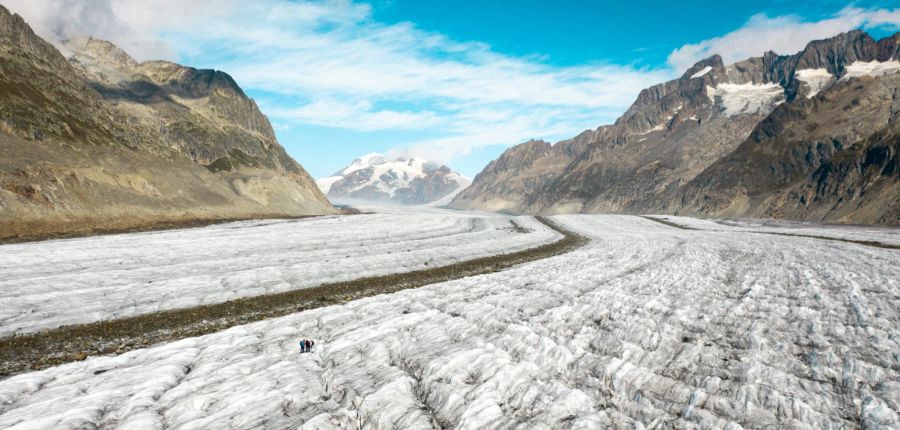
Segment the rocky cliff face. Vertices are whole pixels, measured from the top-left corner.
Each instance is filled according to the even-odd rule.
[[[22,18],[0,7],[0,140],[5,154],[0,163],[0,238],[31,237],[102,230],[122,230],[160,224],[202,220],[323,214],[335,211],[303,168],[278,145],[268,120],[225,72],[200,70],[165,62],[138,63],[109,42],[86,38],[68,41],[62,48],[70,58],[34,34]]]
[[[330,198],[338,200],[361,200],[411,205],[426,204],[437,202],[466,187],[471,181],[443,165],[439,165],[412,158],[398,158],[391,160],[381,154],[373,153],[356,159],[347,167],[331,176],[317,181],[320,187]]]
[[[506,150],[499,158],[489,163],[485,169],[477,175],[471,185],[462,191],[453,199],[451,206],[462,209],[478,209],[496,211],[518,211],[521,205],[527,198],[545,187],[548,180],[553,178],[557,172],[571,161],[571,153],[565,151],[565,145],[560,144],[552,147],[547,141],[532,140]]]
[[[664,211],[673,213],[808,219],[822,219],[847,222],[897,224],[900,213],[900,123],[896,120],[900,111],[900,72],[877,77],[869,76],[840,80],[810,99],[803,98],[780,107],[758,125],[749,138],[728,155],[715,163],[684,186],[661,207]]]
[[[895,125],[892,93],[898,88],[896,72],[900,72],[899,34],[876,42],[864,32],[854,31],[809,44],[802,52],[785,57],[772,53],[725,66],[717,55],[697,63],[679,78],[642,91],[633,105],[613,124],[580,134],[578,146],[567,140],[534,152],[531,142],[510,149],[476,178],[472,186],[451,203],[453,207],[540,213],[591,212],[642,213],[685,213],[715,216],[764,216],[851,222],[897,223],[897,172],[889,167],[896,159],[896,148],[890,141]],[[501,160],[518,159],[520,153],[529,153],[528,163],[508,163]]]

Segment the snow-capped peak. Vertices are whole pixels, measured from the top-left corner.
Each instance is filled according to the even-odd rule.
[[[386,163],[387,160],[383,154],[375,153],[370,153],[353,160],[351,164],[341,171],[337,172],[334,176],[340,176],[345,175],[357,170],[364,169],[370,166],[378,165]]]
[[[342,198],[384,201],[412,204],[420,204],[433,202],[461,188],[470,182],[463,176],[442,165],[411,157],[399,157],[391,159],[380,153],[370,153],[356,159],[348,166],[329,177],[320,179],[316,182],[325,194],[332,198]]]

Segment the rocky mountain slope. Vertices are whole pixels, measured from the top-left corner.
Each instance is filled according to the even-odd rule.
[[[371,153],[354,160],[349,166],[329,177],[318,179],[317,184],[331,199],[351,199],[406,204],[427,204],[441,201],[469,185],[471,181],[460,174],[451,170],[446,165],[440,165],[413,158],[398,158],[391,160],[381,154]]]
[[[0,239],[143,228],[161,224],[240,218],[294,216],[335,212],[306,171],[279,146],[268,120],[225,72],[200,70],[160,61],[138,63],[111,43],[93,39],[69,40],[62,48],[69,56],[35,35],[23,19],[0,6],[0,142],[4,155],[0,161]]]
[[[626,113],[615,122],[554,145],[533,141],[511,148],[476,177],[474,183],[450,203],[453,207],[537,213],[589,212],[690,214],[704,216],[748,216],[897,224],[900,213],[895,104],[900,69],[899,34],[876,42],[864,32],[854,31],[811,43],[796,55],[782,56],[772,53],[725,66],[717,55],[697,63],[679,78],[644,90]]]

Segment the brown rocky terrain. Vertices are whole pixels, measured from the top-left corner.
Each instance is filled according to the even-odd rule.
[[[498,159],[491,162],[475,179],[472,184],[457,195],[451,205],[458,208],[516,212],[520,210],[522,204],[529,196],[534,195],[545,187],[550,179],[555,178],[557,173],[572,161],[573,151],[570,150],[574,143],[563,142],[553,145],[543,140],[531,140],[507,150]]]
[[[0,7],[0,142],[4,150],[0,163],[0,239],[45,237],[53,235],[136,229],[152,226],[226,219],[297,216],[331,213],[335,211],[304,169],[279,146],[269,121],[225,72],[200,70],[160,61],[138,63],[111,43],[89,38],[70,40],[63,47],[68,59],[55,47],[35,35],[22,18]]]
[[[531,213],[669,213],[701,216],[772,217],[859,223],[900,223],[900,181],[897,168],[896,111],[893,100],[900,78],[899,34],[877,41],[859,30],[812,43],[795,55],[783,56],[772,53],[725,66],[717,55],[697,63],[679,78],[643,90],[633,105],[614,124],[587,131],[575,138],[555,144],[531,141],[509,149],[476,177],[472,185],[452,201],[452,207]]]
[[[687,184],[667,203],[666,210],[683,214],[712,213],[726,215],[778,218],[821,219],[851,222],[897,224],[900,213],[900,124],[896,121],[900,108],[900,73],[879,77],[866,77],[840,82],[813,98],[799,100],[781,107],[759,124],[750,137],[731,153],[714,164]]]

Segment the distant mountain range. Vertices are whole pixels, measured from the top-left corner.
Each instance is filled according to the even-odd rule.
[[[319,179],[317,183],[322,191],[331,199],[344,200],[361,200],[411,205],[422,204],[448,203],[451,197],[471,183],[469,179],[443,165],[436,164],[413,158],[398,158],[390,159],[381,154],[371,153],[356,159],[347,167],[326,178]]]
[[[863,31],[853,31],[811,43],[794,56],[769,53],[725,66],[717,54],[697,63],[679,78],[647,88],[616,122],[554,144],[534,139],[511,148],[487,166],[472,182],[445,166],[407,158],[392,159],[372,153],[318,183],[278,144],[270,122],[227,73],[213,70],[200,70],[164,61],[137,62],[110,42],[78,37],[55,47],[37,36],[22,18],[0,6],[0,235],[0,240],[149,227],[169,223],[336,213],[327,198],[409,204],[445,204],[458,208],[541,214],[572,213],[655,213],[724,217],[764,217],[854,223],[900,224],[900,33],[877,41]]]
[[[771,53],[725,66],[718,54],[699,62],[677,79],[647,88],[617,121],[552,145],[542,141],[530,141],[510,148],[475,177],[473,184],[454,198],[450,207],[528,213],[651,213],[727,217],[770,217],[854,223],[900,224],[900,96],[900,33],[877,41],[864,32],[854,31],[811,43],[794,56]]]
[[[140,228],[165,223],[182,223],[203,220],[287,216],[336,213],[305,170],[280,147],[268,120],[228,75],[220,71],[195,69],[164,61],[137,62],[110,42],[89,38],[69,40],[62,48],[68,57],[33,33],[23,19],[0,6],[0,148],[0,239]]]

